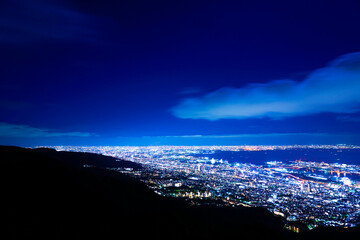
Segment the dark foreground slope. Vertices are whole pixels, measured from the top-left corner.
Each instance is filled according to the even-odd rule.
[[[117,161],[113,158],[95,154],[58,152],[46,149],[38,149],[32,150],[13,147],[0,147],[0,185],[1,193],[0,236],[13,237],[61,238],[76,237],[98,237],[102,239],[116,238],[153,239],[221,239],[229,237],[241,239],[262,239],[275,237],[279,239],[296,239],[305,237],[312,237],[314,235],[300,235],[284,230],[282,220],[273,216],[264,209],[246,208],[223,208],[204,206],[190,206],[178,199],[168,199],[155,194],[140,182],[126,176],[104,169],[104,167],[119,167],[123,166],[137,168],[142,167],[131,162]],[[82,168],[85,164],[99,167]],[[325,236],[325,232],[320,235]]]

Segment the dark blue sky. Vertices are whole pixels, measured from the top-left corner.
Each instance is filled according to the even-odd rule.
[[[37,145],[101,145],[212,144],[360,144],[360,30],[360,2],[353,0],[329,1],[123,1],[4,0],[0,5],[0,112],[0,144],[28,146]]]

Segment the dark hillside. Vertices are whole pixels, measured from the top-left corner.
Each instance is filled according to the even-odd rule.
[[[282,219],[275,217],[264,209],[248,208],[224,208],[205,206],[190,206],[185,202],[179,199],[169,199],[156,195],[141,182],[115,172],[104,169],[103,167],[115,166],[119,167],[123,166],[142,167],[133,163],[95,154],[81,153],[58,152],[47,149],[39,149],[33,150],[14,147],[0,147],[0,185],[2,202],[0,217],[3,223],[0,228],[2,236],[49,238],[80,237],[123,238],[148,239],[152,238],[163,239],[218,239],[228,237],[240,239],[261,239],[270,238],[285,239],[289,238],[296,239],[299,235],[283,229]],[[94,165],[98,167],[82,168],[84,164]]]
[[[73,167],[82,167],[85,165],[95,166],[98,168],[108,168],[125,167],[132,168],[136,170],[141,168],[141,165],[133,162],[123,160],[119,160],[112,157],[91,153],[70,152],[62,151],[57,151],[53,149],[45,148],[39,148],[32,150],[42,154],[56,159]]]

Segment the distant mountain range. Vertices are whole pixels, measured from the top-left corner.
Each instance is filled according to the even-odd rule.
[[[348,229],[322,228],[297,234],[285,229],[282,218],[273,216],[270,212],[261,208],[238,208],[207,206],[191,206],[182,199],[170,198],[165,198],[154,193],[141,182],[135,179],[107,169],[117,167],[130,167],[134,169],[140,169],[141,165],[131,162],[91,153],[58,152],[51,149],[27,149],[16,147],[0,146],[0,189],[1,193],[0,234],[4,239],[19,238],[50,239],[76,237],[83,239],[89,237],[103,239],[117,238],[122,239],[266,239],[274,238],[279,239],[345,239],[360,235],[360,227]]]

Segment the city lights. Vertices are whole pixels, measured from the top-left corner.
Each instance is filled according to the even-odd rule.
[[[130,168],[122,169],[118,168],[110,169],[138,178],[156,193],[163,196],[184,198],[192,204],[212,204],[220,206],[230,206],[259,207],[266,208],[275,215],[283,217],[286,222],[286,227],[291,230],[300,231],[290,223],[300,222],[309,229],[322,226],[352,227],[360,223],[360,165],[340,163],[332,163],[296,160],[292,161],[268,161],[261,165],[252,163],[234,162],[208,157],[217,151],[268,151],[301,149],[332,150],[358,150],[359,146],[333,145],[322,145],[300,146],[293,146],[156,146],[144,147],[122,146],[114,147],[110,146],[98,147],[56,146],[52,147],[59,151],[92,152],[132,161],[141,164],[144,168],[136,171]]]

